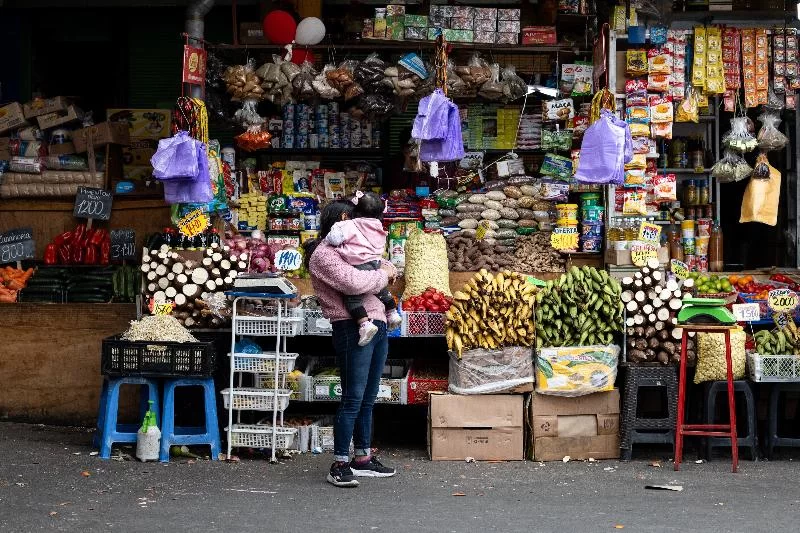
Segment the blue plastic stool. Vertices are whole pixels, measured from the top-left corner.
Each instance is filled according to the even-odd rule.
[[[110,459],[113,443],[136,443],[139,428],[140,424],[117,424],[119,397],[121,385],[142,385],[148,388],[142,390],[140,408],[140,419],[148,409],[148,400],[153,401],[153,409],[158,420],[159,406],[159,387],[157,382],[152,379],[131,376],[115,378],[105,377],[102,386],[98,416],[97,433],[94,439],[94,445],[100,449],[99,457],[103,459]]]
[[[213,378],[196,378],[164,379],[164,394],[160,458],[160,462],[168,462],[170,457],[170,446],[175,445],[210,445],[211,451],[211,460],[217,460],[221,449],[216,406],[215,388]],[[200,386],[204,388],[205,427],[175,427],[175,408],[174,404],[176,387]]]

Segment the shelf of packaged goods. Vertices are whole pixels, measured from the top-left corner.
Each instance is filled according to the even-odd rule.
[[[662,168],[658,167],[657,171],[662,174],[681,174],[681,178],[687,177],[684,175],[700,175],[700,176],[708,174],[711,172],[711,168],[701,168],[703,169],[695,168]]]
[[[581,49],[579,45],[572,46],[566,45],[513,45],[449,42],[455,50],[459,49],[485,51],[497,54],[549,53],[592,54],[591,50]],[[345,52],[350,51],[412,51],[427,48],[432,49],[436,46],[434,41],[404,41],[364,40],[350,43],[335,43],[338,49]],[[221,50],[280,50],[285,46],[265,43],[261,44],[214,44],[208,43],[206,48]],[[295,46],[300,49],[327,50],[334,46],[334,42],[309,46]]]
[[[351,158],[356,157],[370,157],[379,158],[385,155],[383,149],[378,148],[354,149],[333,149],[329,148],[307,149],[276,148],[274,149],[264,149],[249,153],[256,155],[271,155],[283,157],[302,156],[342,157],[346,157]]]

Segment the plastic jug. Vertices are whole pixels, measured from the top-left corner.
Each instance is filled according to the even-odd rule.
[[[160,444],[161,433],[156,423],[156,416],[152,409],[153,400],[148,400],[150,406],[144,417],[142,425],[137,435],[136,457],[141,461],[155,461],[159,460]]]

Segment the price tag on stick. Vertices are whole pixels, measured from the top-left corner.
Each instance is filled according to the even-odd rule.
[[[111,261],[122,261],[132,259],[136,259],[135,242],[135,231],[132,229],[120,229],[110,231],[111,243]]]
[[[689,272],[687,264],[681,261],[673,258],[670,262],[670,268],[671,272],[675,275],[677,279],[682,280],[687,278]]]
[[[180,233],[190,238],[203,233],[210,225],[209,216],[200,209],[195,209],[187,214],[179,220],[177,225]]]
[[[296,249],[290,248],[286,249],[280,250],[275,254],[275,267],[280,270],[285,271],[291,271],[299,269],[302,265],[302,253]]]
[[[756,322],[761,319],[760,312],[760,305],[757,303],[749,303],[745,304],[733,304],[732,307],[733,314],[737,322]]]
[[[786,288],[771,290],[768,295],[768,307],[775,313],[792,313],[798,305],[798,297],[796,293]]]
[[[113,197],[111,193],[102,189],[96,188],[79,187],[75,199],[73,214],[76,218],[85,218],[91,220],[95,219],[102,220],[109,220],[112,209]]]
[[[646,266],[649,259],[658,259],[658,252],[655,246],[651,244],[636,244],[631,246],[631,253],[632,263],[636,266],[641,267]]]
[[[18,228],[0,234],[0,264],[19,262],[28,259],[33,259],[35,256],[35,241],[33,240],[31,228]]]

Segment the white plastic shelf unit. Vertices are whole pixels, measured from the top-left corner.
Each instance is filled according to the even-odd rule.
[[[283,427],[283,412],[288,406],[292,390],[287,387],[285,376],[293,370],[298,354],[287,352],[287,339],[300,333],[304,317],[288,306],[288,300],[297,295],[253,294],[233,292],[228,295],[233,296],[231,338],[229,387],[221,392],[228,413],[227,438],[227,458],[231,457],[232,447],[271,448],[271,462],[276,462],[276,450],[290,448],[297,432],[296,428]],[[242,336],[275,337],[275,350],[257,353],[236,353],[236,339]],[[241,315],[240,303],[248,300],[269,300],[269,309],[264,316]],[[241,422],[241,410],[272,412],[272,424],[249,424]],[[269,382],[270,388],[242,387],[244,374],[263,376],[268,373],[270,380],[259,379],[260,383]],[[234,423],[234,410],[237,414]]]

